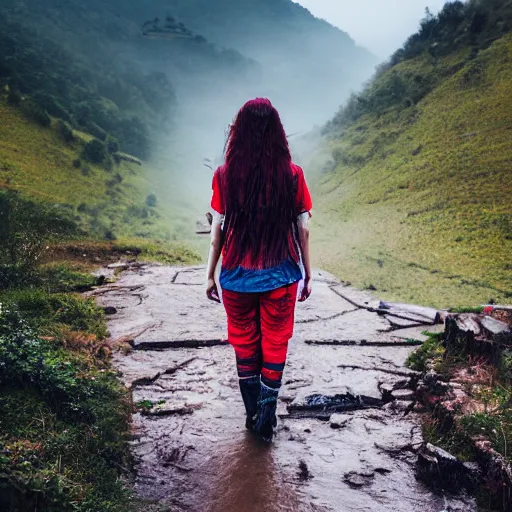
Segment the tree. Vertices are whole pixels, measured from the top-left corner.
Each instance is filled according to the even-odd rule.
[[[105,146],[100,140],[94,139],[85,145],[83,154],[85,159],[92,163],[97,164],[102,163],[105,159],[107,155],[106,154]]]

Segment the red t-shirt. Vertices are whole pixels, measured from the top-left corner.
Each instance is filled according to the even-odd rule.
[[[306,212],[310,212],[312,209],[312,201],[309,189],[306,183],[302,168],[292,163],[291,165],[293,174],[297,177],[297,185],[296,203],[297,215]],[[220,214],[225,214],[225,206],[223,196],[223,191],[221,183],[221,176],[224,171],[224,166],[220,166],[215,172],[213,177],[212,186],[213,193],[211,203],[211,207]]]
[[[303,213],[311,211],[313,206],[310,192],[306,183],[302,168],[292,163],[291,166],[292,171],[297,180],[296,207],[297,216]],[[225,167],[221,166],[215,171],[212,182],[212,187],[213,193],[211,203],[211,207],[220,214],[225,214],[225,207],[222,175],[225,171]],[[290,253],[297,263],[300,258],[296,243],[290,230]],[[247,268],[251,266],[243,262],[242,267]],[[223,254],[225,257],[225,248],[223,248]]]

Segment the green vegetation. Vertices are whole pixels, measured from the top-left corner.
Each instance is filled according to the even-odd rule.
[[[0,92],[0,115],[3,121],[0,126],[0,196],[4,198],[3,190],[19,192],[20,203],[25,199],[26,205],[38,203],[38,211],[46,210],[55,216],[67,217],[84,234],[100,239],[148,238],[166,241],[189,238],[193,230],[193,223],[186,211],[166,204],[159,205],[155,201],[146,203],[156,185],[148,180],[149,169],[136,159],[130,161],[122,155],[116,163],[109,150],[115,149],[115,143],[111,138],[105,147],[103,143],[80,131],[72,130],[73,139],[64,133],[68,133],[61,120],[53,121],[51,127],[42,127],[32,121],[25,119],[19,109],[8,104]],[[174,221],[170,223],[171,215]]]
[[[455,340],[450,342],[450,351],[445,346],[443,333],[429,334],[429,339],[418,349],[409,356],[407,363],[409,367],[424,374],[433,369],[446,382],[454,380],[463,394],[458,394],[456,398],[444,394],[446,389],[444,382],[439,388],[442,403],[448,399],[449,405],[436,405],[436,389],[431,389],[432,417],[423,419],[423,436],[425,441],[443,448],[463,461],[477,461],[482,457],[474,441],[479,440],[487,441],[494,450],[503,456],[508,463],[512,463],[512,452],[510,448],[512,441],[512,355],[505,345],[498,363],[493,364],[484,357],[478,357],[468,352],[466,344]],[[503,490],[494,480],[497,475],[484,475],[484,484],[477,497],[484,510],[508,510],[502,500]]]
[[[120,385],[108,362],[109,350],[103,341],[106,332],[101,311],[90,301],[77,296],[55,295],[40,291],[18,290],[0,294],[0,506],[1,510],[80,511],[127,511],[129,497],[120,477],[126,473],[129,462],[128,447],[130,406],[126,390]]]
[[[324,169],[314,188],[317,212],[313,243],[315,263],[360,286],[371,281],[381,296],[442,307],[509,301],[512,296],[512,274],[509,260],[512,252],[512,191],[509,185],[510,162],[512,158],[510,140],[512,101],[512,36],[508,33],[512,17],[512,2],[492,2],[449,3],[438,17],[427,17],[418,36],[410,39],[360,95],[354,96],[326,128],[322,145],[332,158],[326,163],[316,163]],[[476,17],[486,21],[473,36],[466,30]],[[447,29],[454,20],[463,15],[455,30]]]
[[[436,368],[442,362],[445,351],[442,343],[443,337],[443,333],[432,333],[424,332],[429,338],[418,349],[411,353],[407,360],[407,366],[415,371],[424,372],[428,371],[429,367]]]

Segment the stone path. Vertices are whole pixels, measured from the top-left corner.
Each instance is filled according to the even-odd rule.
[[[244,429],[244,412],[239,392],[232,348],[225,343],[225,316],[222,306],[207,301],[204,290],[204,267],[176,268],[154,265],[142,265],[125,271],[115,283],[93,291],[101,305],[115,308],[108,321],[112,339],[129,341],[135,348],[128,354],[117,354],[114,361],[140,410],[134,416],[133,452],[136,462],[135,490],[149,508],[158,503],[158,510],[206,512],[263,511],[379,511],[466,512],[477,510],[472,500],[435,495],[414,478],[414,464],[422,439],[414,406],[412,389],[417,375],[403,366],[408,354],[424,339],[417,321],[378,315],[367,308],[378,308],[378,301],[368,294],[346,286],[325,272],[316,272],[311,300],[298,306],[295,335],[291,343],[278,410],[280,420],[274,445],[265,447]]]

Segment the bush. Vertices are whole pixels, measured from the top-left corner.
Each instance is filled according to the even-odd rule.
[[[101,128],[101,127],[96,124],[92,122],[88,122],[85,126],[86,130],[92,135],[98,139],[103,142],[105,142],[107,138],[107,132]]]
[[[18,106],[21,104],[22,98],[21,94],[19,92],[16,88],[10,86],[9,90],[7,100],[9,104],[14,106]]]
[[[44,127],[49,127],[51,124],[51,119],[47,112],[43,109],[32,99],[27,99],[22,101],[20,106],[21,110],[25,116],[29,119],[34,121]]]
[[[129,407],[125,392],[103,360],[97,357],[94,343],[72,350],[65,350],[59,342],[42,340],[15,307],[3,307],[0,313],[0,458],[0,507],[10,510],[14,503],[18,510],[64,511],[71,510],[82,512],[96,510],[104,512],[128,510],[127,495],[119,478],[119,467],[128,464],[127,451]],[[34,425],[36,416],[44,426]]]
[[[106,154],[105,145],[100,141],[96,139],[92,139],[85,147],[83,153],[84,158],[90,162],[96,164],[101,164],[106,158]]]
[[[66,143],[70,143],[74,141],[75,137],[71,128],[68,123],[62,120],[58,120],[56,126],[57,132]]]
[[[107,149],[110,154],[117,153],[119,150],[119,144],[117,140],[112,138],[109,138],[107,142]]]
[[[157,203],[157,198],[155,194],[153,193],[152,193],[147,196],[146,201],[145,201],[147,206],[151,208],[156,207]]]
[[[80,159],[77,159],[73,160],[73,167],[76,169],[80,169],[82,165],[82,163]]]
[[[407,366],[415,371],[424,372],[428,370],[428,366],[441,360],[445,352],[445,351],[442,341],[443,337],[443,333],[438,333],[434,334],[428,333],[428,340],[409,356],[407,360]]]
[[[29,268],[35,266],[49,240],[66,238],[78,234],[78,228],[74,220],[70,219],[68,214],[51,207],[36,202],[23,199],[15,192],[8,191],[0,194],[0,263],[4,262]]]

